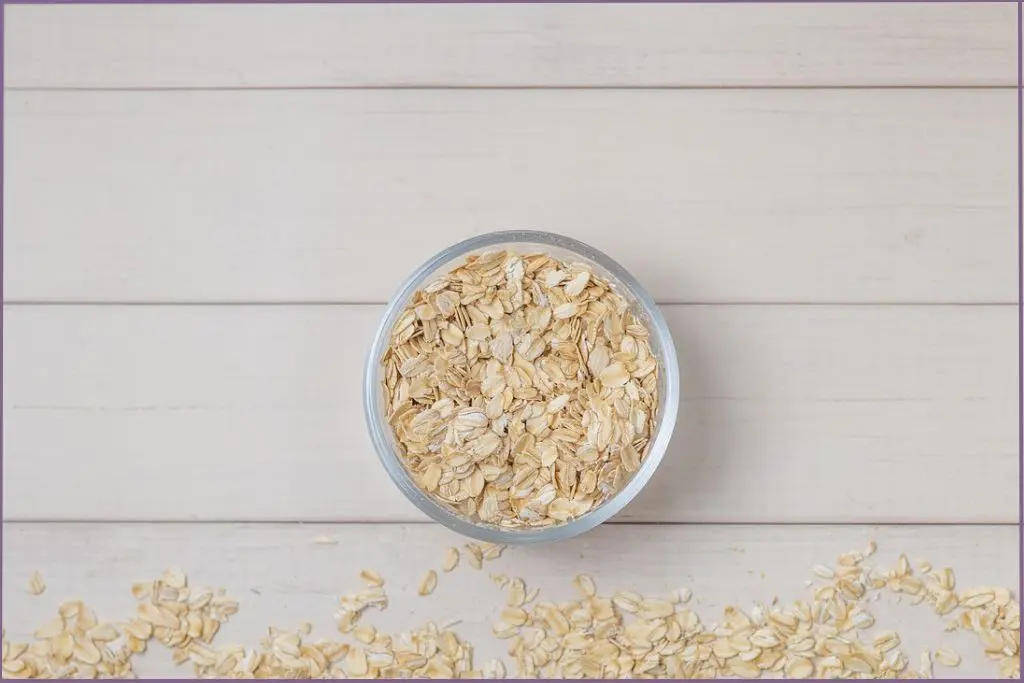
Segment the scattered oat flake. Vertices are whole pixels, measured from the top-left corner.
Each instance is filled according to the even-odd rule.
[[[133,597],[139,600],[149,597],[154,582],[150,581],[145,581],[143,582],[137,582],[133,584],[131,590]]]
[[[823,565],[814,565],[811,570],[814,574],[821,578],[830,579],[835,577],[835,572],[831,569]]]
[[[749,610],[728,606],[716,621],[706,622],[680,602],[683,590],[674,591],[672,602],[623,589],[604,597],[581,575],[573,580],[578,597],[563,601],[536,601],[536,588],[527,595],[523,579],[511,580],[493,633],[506,642],[516,678],[643,678],[676,679],[729,677],[882,678],[931,676],[933,663],[957,667],[961,657],[949,648],[925,651],[914,669],[893,630],[866,636],[862,630],[875,622],[865,606],[884,591],[922,601],[938,612],[942,600],[953,615],[952,627],[973,632],[999,676],[1019,679],[1019,603],[1006,588],[974,588],[958,594],[941,586],[939,573],[925,582],[896,568],[866,568],[859,553],[843,555],[831,581],[811,589],[807,600],[784,604],[776,597],[769,604],[755,603]],[[271,628],[258,647],[213,644],[220,626],[239,606],[222,590],[190,589],[185,574],[169,573],[155,581],[138,584],[138,615],[129,621],[105,622],[79,600],[61,603],[57,615],[36,632],[36,644],[3,641],[3,677],[62,678],[76,677],[133,678],[132,657],[156,644],[169,648],[172,662],[190,664],[198,678],[504,678],[505,664],[495,659],[474,667],[473,647],[450,629],[458,622],[428,623],[405,634],[389,635],[357,620],[366,609],[386,607],[388,601],[381,587],[373,586],[340,598],[339,630],[351,633],[355,642],[306,641],[312,626],[304,622],[295,632]],[[430,571],[422,583],[436,583],[437,573]]]
[[[360,572],[360,577],[369,587],[380,587],[384,585],[384,579],[374,571],[365,569]]]
[[[457,567],[460,557],[458,549],[454,547],[449,547],[446,551],[443,566],[443,570],[446,572],[451,572]]]
[[[526,603],[526,593],[525,582],[520,578],[516,578],[511,581],[506,600],[507,605],[511,607],[520,607]]]
[[[355,639],[365,644],[370,644],[374,642],[377,636],[376,629],[372,626],[368,625],[356,626],[352,631],[352,634]]]
[[[499,544],[488,543],[482,548],[484,559],[489,560],[494,560],[499,558],[504,550],[506,546]]]
[[[495,659],[486,663],[483,668],[484,677],[490,679],[503,679],[506,675],[506,669],[502,661],[497,659]]]
[[[921,654],[920,659],[920,665],[918,671],[919,675],[924,678],[932,678],[933,674],[933,669],[932,665],[931,654],[929,650],[925,649]]]
[[[312,541],[315,544],[334,545],[338,543],[337,539],[326,535],[320,535],[313,538]]]
[[[809,678],[814,672],[814,664],[810,659],[803,657],[793,657],[785,666],[785,673],[788,678],[799,679]]]
[[[366,654],[363,649],[356,647],[349,648],[345,661],[346,672],[351,676],[362,676],[368,673],[369,667]]]
[[[970,608],[981,607],[995,600],[995,589],[991,588],[972,588],[960,594],[958,601],[960,606],[966,608]]]
[[[432,593],[436,587],[437,583],[437,573],[433,570],[429,570],[424,576],[420,582],[418,588],[419,595],[426,596]]]
[[[479,546],[474,543],[468,543],[465,547],[469,552],[469,561],[471,566],[477,570],[482,569],[483,553]]]
[[[45,583],[41,575],[38,571],[34,571],[30,578],[28,585],[28,592],[32,595],[39,596],[45,591],[46,587]]]
[[[338,616],[338,630],[342,633],[349,633],[353,631],[357,622],[361,615],[361,610],[357,611],[342,611]]]
[[[187,578],[184,572],[179,568],[173,567],[167,569],[160,578],[161,582],[170,588],[176,590],[185,588],[187,584]]]
[[[573,581],[574,585],[584,598],[593,598],[596,593],[596,587],[594,581],[589,575],[583,574],[578,574]]]

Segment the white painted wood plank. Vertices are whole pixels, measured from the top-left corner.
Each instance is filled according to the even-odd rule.
[[[6,83],[16,87],[130,87],[588,86],[1016,85],[1016,13],[1011,3],[827,5],[823,3],[773,6],[723,5],[553,5],[378,6],[368,5],[224,6],[13,6],[7,10]]]
[[[811,91],[532,91],[304,91],[12,93],[6,98],[4,296],[13,301],[286,301],[385,302],[411,270],[448,244],[482,231],[527,227],[562,232],[594,244],[634,271],[661,302],[1016,302],[1016,97],[1011,90]]]
[[[7,520],[414,521],[424,519],[388,480],[368,440],[361,407],[362,367],[381,306],[7,306],[4,312],[4,513]],[[1015,307],[667,306],[665,312],[678,347],[683,398],[675,436],[658,474],[618,521],[797,522],[1006,522],[1018,521]],[[106,491],[100,496],[81,484],[102,477]]]
[[[333,625],[335,596],[360,590],[359,570],[370,567],[382,574],[391,604],[386,611],[368,613],[364,621],[395,635],[429,621],[463,620],[454,630],[474,644],[479,663],[505,654],[505,645],[489,633],[505,598],[484,571],[475,571],[465,562],[451,575],[440,573],[439,588],[428,598],[417,597],[414,589],[426,568],[440,569],[444,548],[462,540],[437,526],[371,525],[314,526],[7,524],[3,536],[3,623],[10,638],[24,641],[53,615],[60,601],[81,598],[96,609],[101,619],[119,620],[135,612],[130,583],[157,576],[168,566],[182,566],[196,587],[224,587],[241,602],[240,613],[221,630],[216,642],[256,646],[270,625],[289,630],[308,620],[314,626],[313,637],[340,638]],[[511,548],[485,569],[523,578],[529,587],[540,587],[542,599],[572,600],[571,577],[582,570],[594,575],[601,595],[628,588],[650,595],[665,595],[684,586],[693,590],[692,607],[706,624],[720,621],[727,604],[750,610],[755,602],[810,600],[811,564],[832,564],[840,553],[862,549],[871,538],[880,544],[872,565],[893,566],[899,554],[954,568],[959,586],[988,585],[1015,588],[1019,585],[1018,530],[1013,527],[838,527],[626,526],[605,526],[580,538],[552,546]],[[889,593],[869,607],[878,622],[864,637],[887,628],[899,632],[914,666],[922,648],[953,647],[964,657],[959,669],[934,668],[938,677],[996,676],[998,671],[972,633],[943,633],[945,621],[926,606],[898,605]],[[167,652],[155,648],[139,661],[138,672],[146,676],[189,674],[191,669],[173,669]],[[49,587],[41,597],[31,597],[23,590],[32,571],[39,569]],[[321,533],[338,539],[339,545],[317,545],[311,541]]]

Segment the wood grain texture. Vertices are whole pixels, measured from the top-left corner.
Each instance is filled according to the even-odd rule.
[[[880,546],[871,564],[892,567],[903,552],[916,564],[925,558],[938,567],[953,566],[959,585],[1018,586],[1018,530],[1013,527],[780,527],[604,526],[579,538],[550,546],[506,549],[502,557],[476,572],[464,560],[452,575],[439,572],[445,546],[461,544],[462,539],[435,525],[288,525],[264,526],[217,525],[5,524],[3,536],[3,624],[12,640],[26,639],[53,615],[60,601],[82,598],[104,619],[117,620],[134,613],[130,583],[158,576],[168,565],[184,568],[195,587],[224,587],[241,602],[240,612],[221,630],[216,642],[256,645],[269,625],[291,630],[307,620],[314,625],[313,637],[340,638],[334,627],[335,596],[360,590],[359,571],[368,567],[382,574],[391,604],[386,611],[369,613],[362,620],[388,633],[399,633],[429,621],[462,620],[454,629],[474,644],[479,663],[505,654],[503,645],[489,633],[505,597],[487,576],[491,572],[523,577],[529,587],[540,587],[542,599],[565,600],[575,595],[569,581],[578,571],[592,574],[602,595],[624,588],[661,596],[683,587],[693,590],[692,607],[706,624],[720,620],[727,604],[750,610],[755,601],[810,599],[811,565],[832,564],[840,553],[861,549],[873,538]],[[994,676],[998,673],[973,634],[942,632],[946,622],[926,606],[899,605],[889,593],[870,605],[878,623],[865,637],[884,629],[897,629],[915,667],[922,648],[953,647],[964,657],[961,668],[934,667],[937,677]],[[139,661],[138,672],[146,677],[190,673],[172,668],[168,652],[156,647]],[[437,569],[441,579],[434,594],[424,599],[415,595],[416,585],[427,568]],[[29,596],[24,588],[33,570],[39,570],[49,586],[41,597]],[[318,545],[312,540],[321,534],[338,540],[338,545]]]
[[[385,302],[411,270],[447,245],[478,232],[525,227],[562,232],[593,244],[634,271],[660,302],[1000,302],[1016,302],[1015,95],[1009,90],[601,91],[533,91],[11,92],[6,102],[4,286],[8,301]]]
[[[626,4],[588,5],[347,6],[133,6],[11,7],[7,11],[6,83],[14,87],[283,87],[442,86],[656,86],[1016,85],[1016,13],[1010,3],[827,5],[823,3],[775,6]]]
[[[5,8],[4,289],[3,333],[4,493],[2,619],[9,638],[24,639],[65,599],[84,598],[109,619],[131,614],[130,583],[178,564],[200,585],[226,586],[243,604],[219,641],[255,644],[268,627],[314,622],[314,636],[334,636],[335,596],[355,589],[363,566],[384,573],[393,605],[372,620],[387,631],[457,618],[482,661],[505,650],[488,633],[501,597],[485,573],[462,566],[428,599],[414,597],[415,583],[460,538],[424,520],[387,479],[367,438],[361,406],[363,360],[382,306],[305,304],[385,302],[412,268],[448,244],[483,231],[521,227],[559,231],[591,243],[634,271],[657,298],[664,306],[680,355],[683,395],[676,435],[653,482],[614,522],[556,546],[511,549],[488,569],[524,577],[547,597],[568,598],[573,573],[592,572],[602,590],[693,588],[697,612],[712,622],[727,604],[804,597],[810,566],[877,539],[887,565],[900,553],[955,567],[960,584],[1019,586],[1018,445],[1016,275],[1016,12],[1011,2],[735,5],[401,5],[15,6]],[[879,627],[899,630],[913,660],[923,647],[954,646],[965,658],[960,670],[936,669],[938,677],[995,675],[972,636],[945,633],[933,613],[886,599],[874,604]],[[157,649],[137,667],[144,677],[184,675]],[[51,301],[258,305],[24,305]],[[49,585],[41,598],[23,590],[34,569]]]
[[[363,364],[382,306],[7,306],[4,312],[5,519],[14,520],[416,521],[424,519],[389,481],[368,440],[361,405]],[[618,521],[763,522],[1018,522],[1015,307],[669,306],[664,308],[680,355],[682,402],[674,439],[657,474],[644,492],[618,517]],[[88,494],[81,483],[102,477],[104,491]]]

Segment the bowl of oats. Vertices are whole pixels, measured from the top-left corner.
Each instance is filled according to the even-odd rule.
[[[388,474],[409,500],[432,519],[465,536],[493,543],[513,544],[552,541],[572,537],[597,526],[621,510],[647,483],[663,458],[674,426],[679,402],[678,365],[669,329],[655,302],[631,274],[605,254],[574,239],[543,231],[505,231],[480,235],[445,249],[413,272],[390,302],[373,339],[364,377],[364,407],[371,440]]]

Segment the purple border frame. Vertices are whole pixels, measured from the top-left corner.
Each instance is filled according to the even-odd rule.
[[[1024,377],[1024,246],[1024,0],[986,0],[986,4],[1007,4],[1012,2],[1017,5],[1017,186],[1018,231],[1017,235],[1018,287],[1018,352],[1019,488],[1018,547],[1021,570],[1018,600],[1024,592],[1024,479]],[[3,294],[3,221],[4,175],[2,170],[4,123],[4,45],[5,13],[7,5],[35,4],[205,4],[200,0],[165,0],[158,2],[142,0],[0,0],[0,307],[5,306]],[[893,0],[617,0],[616,4],[642,3],[675,4],[868,4],[889,2]],[[217,0],[217,4],[374,4],[363,0]],[[0,556],[2,556],[3,518],[3,432],[2,407],[0,407]],[[376,0],[376,4],[482,4],[469,0]],[[970,0],[898,0],[899,4],[935,3],[939,2],[967,4]],[[0,383],[3,376],[3,317],[0,315]],[[491,0],[491,4],[545,4],[520,0]],[[566,4],[599,4],[593,0],[559,0]],[[163,679],[164,680],[185,681],[193,679]],[[4,579],[0,568],[0,587]],[[0,399],[4,395],[0,385]]]
[[[265,4],[489,4],[696,4],[892,4],[935,4],[939,3],[954,4],[1020,4],[1020,0],[485,0],[316,0],[112,0],[1,0],[0,5],[40,5],[75,4],[98,5],[125,4]]]

